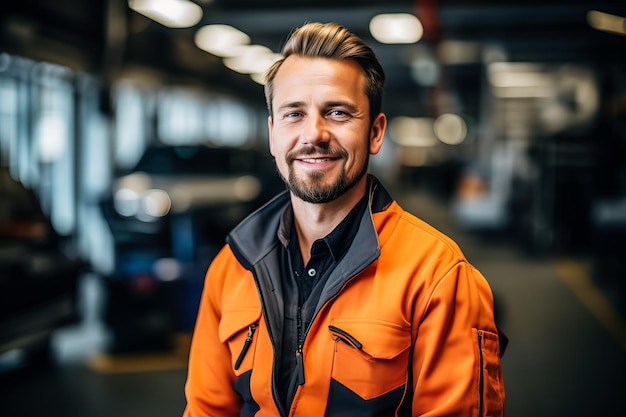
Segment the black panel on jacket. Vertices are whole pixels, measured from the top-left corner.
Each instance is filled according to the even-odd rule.
[[[381,396],[368,400],[364,399],[335,380],[331,380],[327,409],[324,415],[326,417],[385,417],[394,416],[402,401],[405,388],[405,386],[401,386]],[[409,411],[406,414],[400,413],[399,416],[410,416],[410,407],[401,407],[401,411]]]
[[[260,409],[259,405],[255,402],[251,394],[250,387],[250,383],[251,375],[252,371],[251,370],[238,377],[234,384],[234,388],[239,394],[243,398],[243,403],[240,415],[243,416],[254,416]]]

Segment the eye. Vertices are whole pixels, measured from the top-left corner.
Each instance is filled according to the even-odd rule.
[[[289,112],[288,112],[283,115],[283,119],[293,119],[298,118],[302,116],[302,113],[298,111],[291,111]]]
[[[348,112],[341,109],[333,109],[328,112],[329,117],[333,118],[333,119],[342,121],[343,120],[348,120],[351,116]]]

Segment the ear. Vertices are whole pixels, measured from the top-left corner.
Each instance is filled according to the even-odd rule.
[[[382,146],[384,138],[386,127],[387,121],[385,113],[379,113],[374,120],[371,127],[370,132],[370,147],[369,152],[373,155],[377,154],[380,150]]]
[[[269,146],[269,150],[271,155],[275,157],[274,150],[274,146],[273,125],[273,120],[271,114],[268,118],[267,122],[268,126]]]

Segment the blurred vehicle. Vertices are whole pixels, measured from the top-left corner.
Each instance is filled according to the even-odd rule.
[[[171,344],[173,333],[190,331],[194,323],[206,268],[225,241],[226,234],[241,220],[284,188],[267,151],[224,147],[155,145],[148,148],[132,170],[116,174],[111,194],[103,203],[103,212],[112,232],[115,245],[115,268],[107,280],[109,296],[106,318],[114,336],[110,351],[162,350]]]
[[[39,202],[34,193],[12,178],[7,169],[0,167],[0,355],[15,350],[26,351],[28,359],[34,362],[47,362],[51,359],[50,342],[52,333],[61,326],[78,321],[77,296],[77,283],[85,263],[80,260],[70,258],[62,249],[62,240],[42,211]]]

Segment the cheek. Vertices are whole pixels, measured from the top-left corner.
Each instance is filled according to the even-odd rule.
[[[277,167],[280,171],[281,173],[285,173],[287,169],[287,164],[284,155],[277,155],[279,156],[275,157],[275,162]]]
[[[367,160],[367,153],[361,152],[359,152],[359,154],[355,156],[355,159],[351,167],[353,171],[361,171],[362,167],[366,164]]]
[[[271,151],[272,155],[274,158],[276,166],[283,175],[286,174],[288,167],[287,169],[286,157],[287,151],[281,147],[274,145]]]
[[[275,159],[280,161],[284,160],[287,151],[285,148],[285,144],[279,140],[270,140],[270,152]]]
[[[369,144],[362,144],[359,148],[354,150],[352,154],[352,161],[350,165],[355,167],[359,167],[363,165],[367,161],[369,153]]]
[[[291,136],[288,136],[289,132],[285,131],[285,129],[275,125],[270,124],[269,135],[269,148],[271,154],[276,158],[284,157],[284,156],[289,150],[290,144],[288,138]]]

